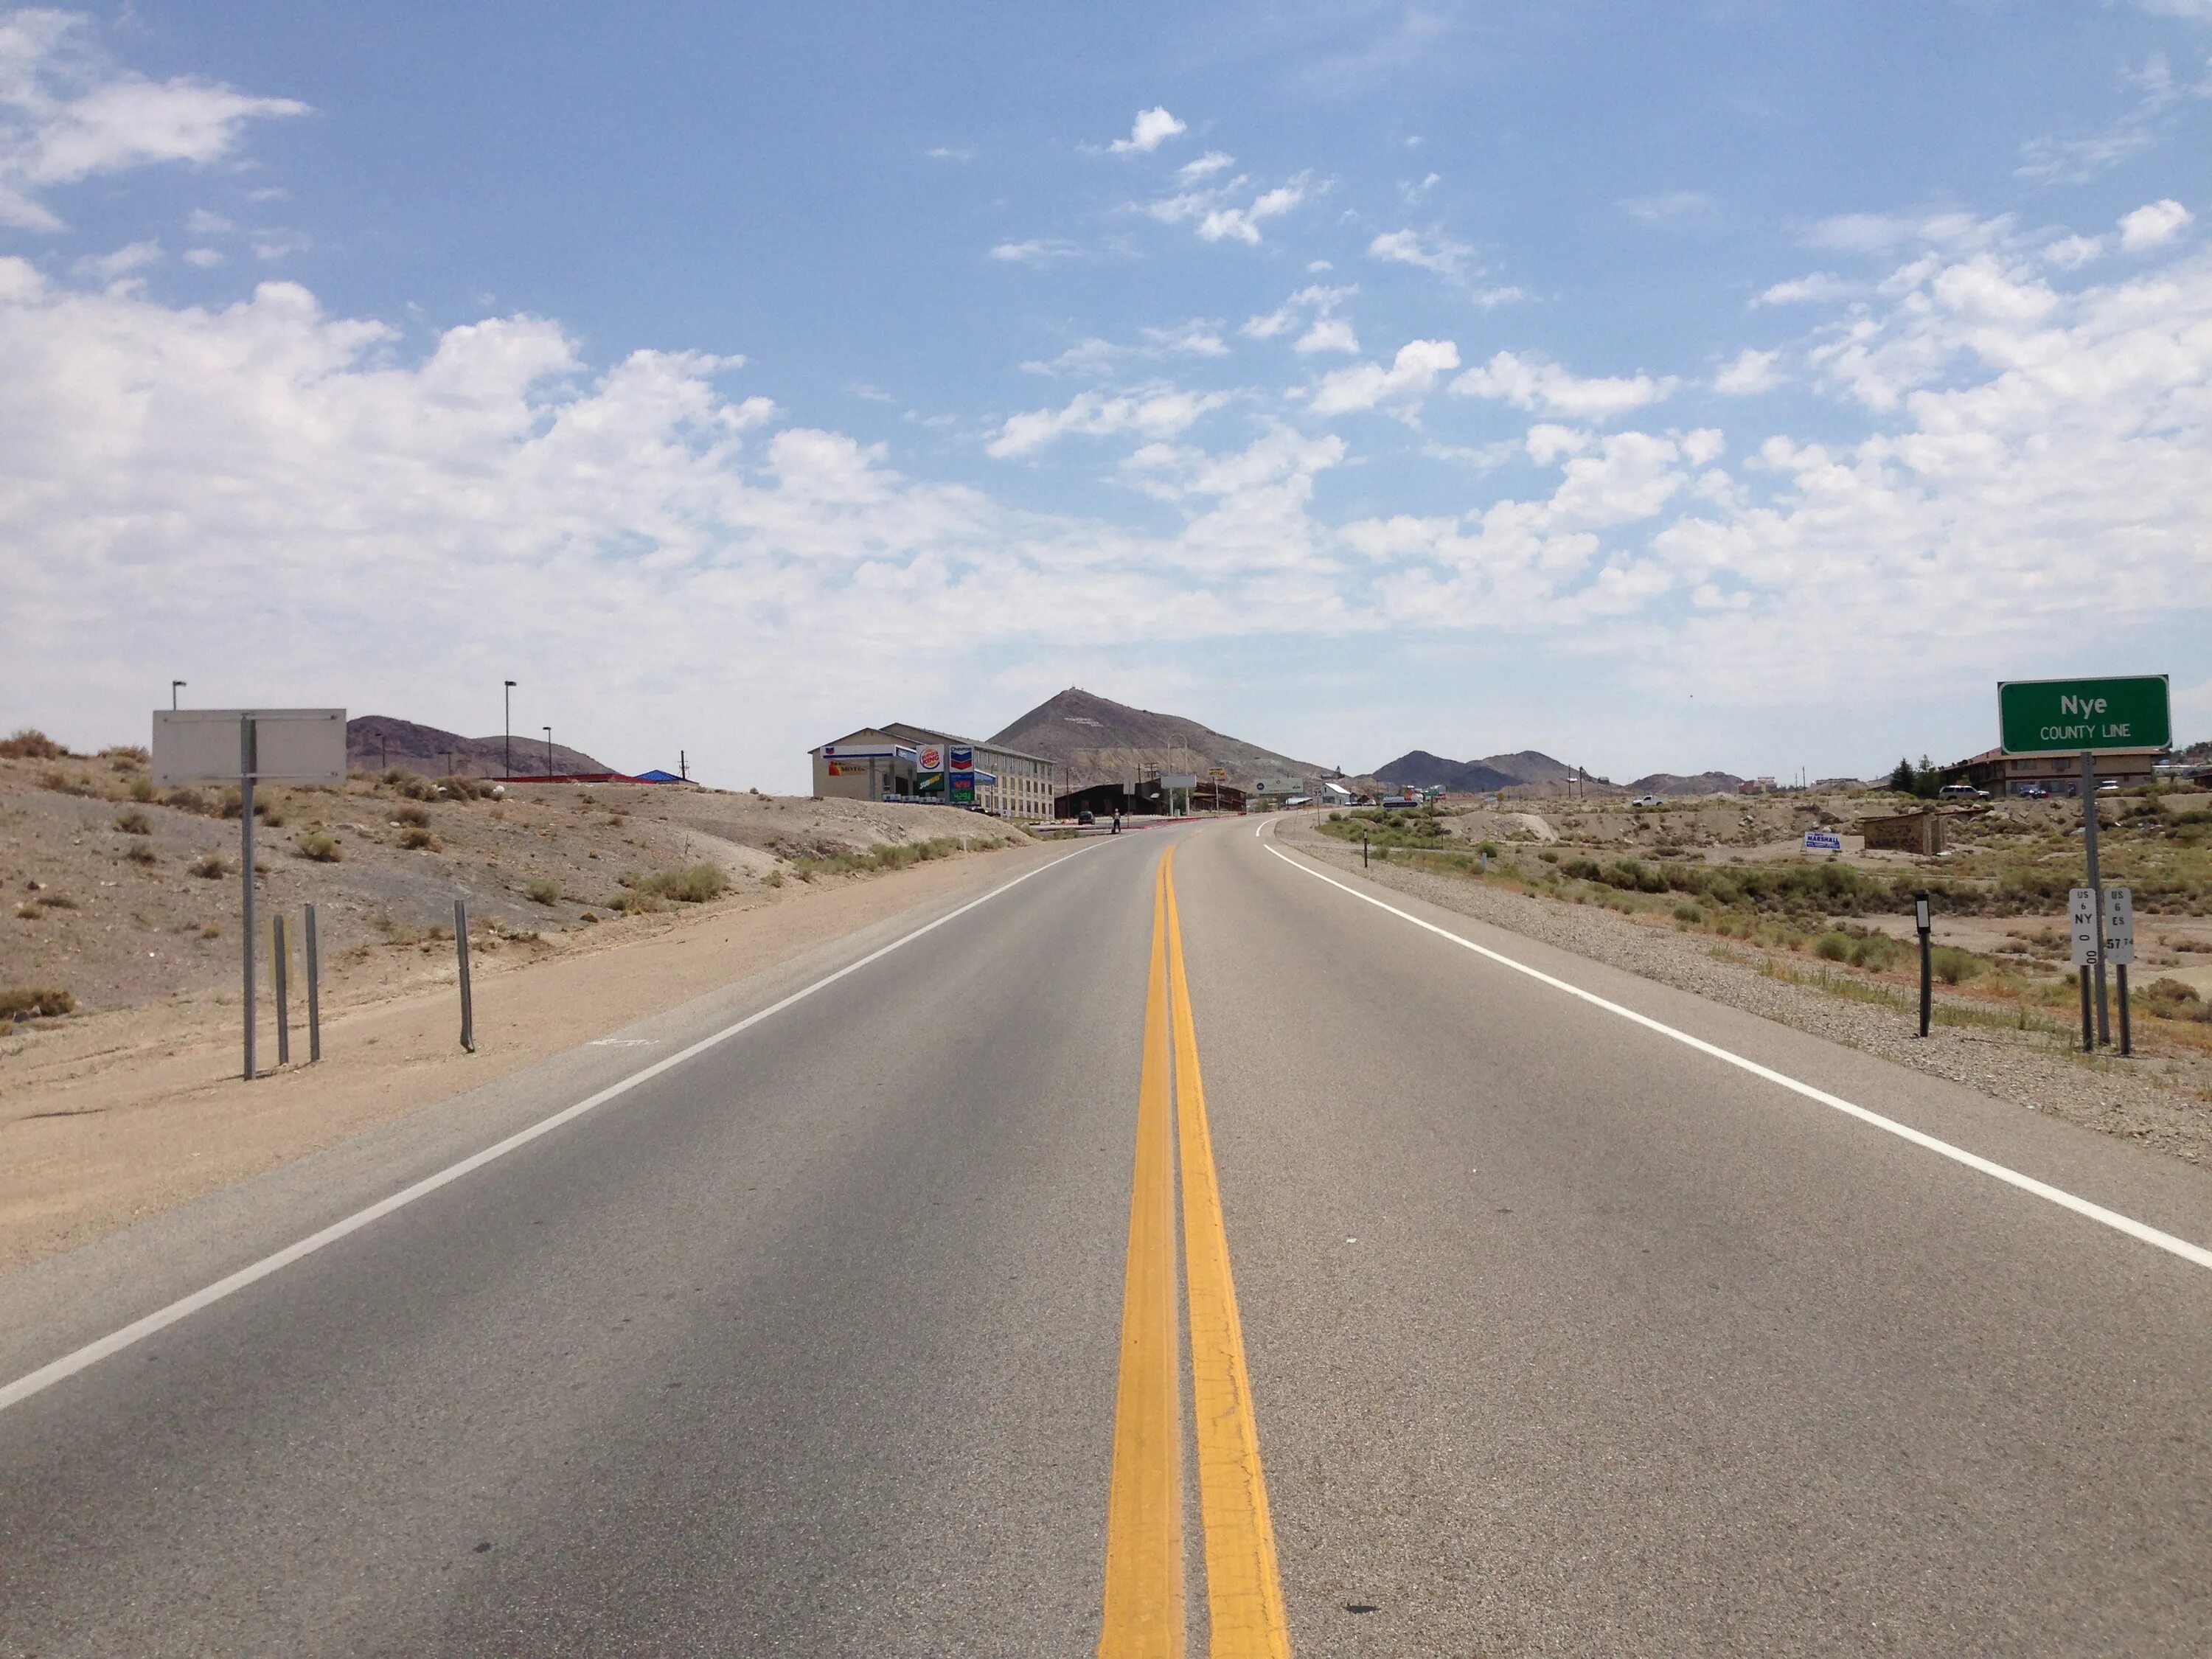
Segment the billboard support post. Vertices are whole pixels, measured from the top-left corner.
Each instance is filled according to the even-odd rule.
[[[313,902],[304,906],[303,939],[310,1063],[319,1062],[321,1058],[319,1026],[319,960],[316,910]]]
[[[2094,896],[2096,925],[2100,946],[2094,957],[2094,997],[2096,1042],[2108,1047],[2111,1042],[2106,969],[2102,942],[2104,907],[2098,847],[2099,821],[2094,750],[2084,750],[2081,754],[2080,767],[2083,805],[2085,845],[2087,884]]]

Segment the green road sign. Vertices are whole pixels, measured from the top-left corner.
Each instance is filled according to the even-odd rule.
[[[2077,752],[2084,750],[2162,749],[2171,744],[2167,676],[2160,675],[2109,678],[2002,683],[1999,688],[2002,750],[2011,753]]]

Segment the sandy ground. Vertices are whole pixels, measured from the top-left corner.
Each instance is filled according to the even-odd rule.
[[[407,977],[392,977],[324,1019],[325,1061],[243,1083],[235,1001],[186,1000],[56,1022],[15,1036],[0,1072],[0,1272],[21,1267],[501,1076],[930,900],[1006,878],[1050,854],[1030,844],[917,865],[901,871],[752,888],[713,906],[580,929],[532,949],[514,945],[475,962],[477,1054],[460,1051],[453,945],[405,947]],[[816,814],[793,812],[795,833],[817,834]],[[264,1030],[263,1064],[274,1061],[274,1040]],[[305,1060],[305,1031],[296,1031],[294,1058]]]

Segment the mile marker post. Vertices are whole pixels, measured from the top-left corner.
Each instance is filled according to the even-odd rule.
[[[2096,1042],[2109,1047],[2111,1036],[2106,973],[2102,944],[2104,908],[2098,846],[2099,823],[2094,750],[2082,750],[2081,757],[2081,772],[2084,811],[2084,826],[2087,885],[2096,896],[2094,927],[2100,946],[2094,957]]]
[[[321,1060],[319,1024],[318,938],[315,906],[310,902],[304,907],[303,939],[309,1042],[309,1060],[312,1064]]]
[[[454,902],[454,931],[457,947],[461,1011],[461,1045],[465,1051],[472,1054],[477,1050],[473,1037],[472,1006],[465,901],[457,897]]]
[[[281,913],[272,919],[272,971],[277,1043],[277,1062],[280,1066],[289,1065],[289,1048],[288,982],[289,951],[284,918]]]
[[[253,824],[254,817],[253,783],[257,761],[256,732],[253,718],[249,712],[240,715],[240,836],[242,900],[244,1050],[244,1079],[252,1081],[256,1076],[256,1004]]]
[[[1918,1036],[1924,1040],[1929,1034],[1932,1007],[1932,958],[1930,902],[1929,892],[1922,890],[1915,896],[1915,916],[1920,946],[1920,990]]]

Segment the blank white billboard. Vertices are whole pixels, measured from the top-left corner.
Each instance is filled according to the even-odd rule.
[[[259,781],[340,784],[346,775],[346,713],[341,708],[154,711],[151,749],[154,781],[165,785],[215,785],[239,782],[245,773],[241,723],[251,719],[253,728],[254,777]]]

